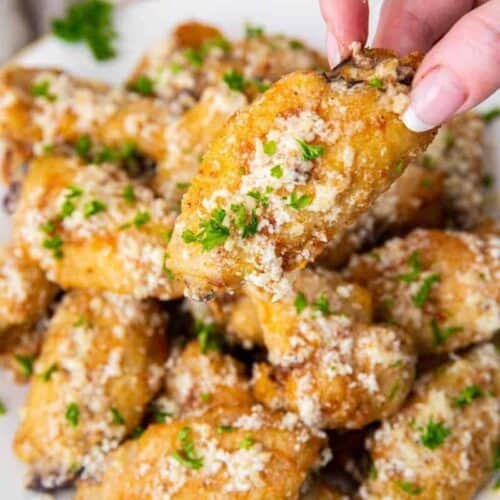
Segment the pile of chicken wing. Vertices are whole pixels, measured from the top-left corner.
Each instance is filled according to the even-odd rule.
[[[28,466],[28,488],[51,492],[74,484],[77,499],[309,499],[470,500],[500,466],[500,353],[500,229],[484,212],[489,183],[483,159],[484,122],[474,114],[461,115],[439,129],[417,134],[407,129],[401,120],[420,58],[416,53],[400,59],[389,51],[354,46],[352,58],[330,71],[323,56],[296,39],[248,26],[242,40],[229,40],[214,27],[188,21],[146,53],[122,88],[84,80],[52,68],[5,67],[0,73],[0,168],[9,192],[5,204],[14,219],[12,238],[0,251],[0,361],[19,383],[31,384],[13,444],[16,456]]]

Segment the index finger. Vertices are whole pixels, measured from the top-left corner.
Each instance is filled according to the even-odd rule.
[[[331,66],[337,65],[341,60],[350,55],[350,46],[352,42],[357,41],[365,44],[368,34],[368,26],[369,8],[367,0],[320,0],[320,6],[323,17],[327,25],[328,32],[327,41],[328,56]]]

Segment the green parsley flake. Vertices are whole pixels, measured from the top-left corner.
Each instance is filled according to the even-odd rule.
[[[189,182],[177,182],[176,184],[176,188],[180,190],[185,190],[189,188],[190,184]]]
[[[203,63],[203,55],[200,51],[193,48],[189,48],[184,52],[184,56],[189,63],[196,68],[201,68],[201,67]]]
[[[426,428],[422,429],[420,440],[421,444],[430,449],[433,450],[441,446],[447,437],[451,434],[451,430],[445,426],[442,422],[436,422],[431,418],[427,424]]]
[[[173,272],[166,264],[167,260],[171,257],[170,256],[167,252],[166,254],[165,252],[162,267],[162,269],[164,273],[170,281],[173,281],[175,278],[175,276]]]
[[[320,312],[325,316],[327,316],[331,314],[330,308],[329,307],[329,303],[328,299],[324,293],[323,293],[318,297],[317,297],[313,304],[313,308]]]
[[[290,40],[289,45],[292,50],[299,50],[304,48],[304,44],[299,40],[294,39]]]
[[[114,425],[125,425],[125,420],[124,418],[119,411],[119,410],[114,407],[113,406],[110,410],[112,418],[112,421]]]
[[[124,187],[122,195],[124,199],[127,203],[132,204],[136,201],[136,197],[135,195],[134,188],[132,185],[128,185]]]
[[[92,200],[84,204],[83,209],[83,213],[85,218],[89,218],[95,215],[105,211],[107,209],[107,205],[103,202],[99,200]]]
[[[131,436],[133,439],[137,439],[138,438],[144,433],[145,429],[143,426],[139,425],[132,430]]]
[[[50,221],[47,221],[47,222],[41,225],[40,228],[41,231],[47,234],[53,233],[55,229],[55,225],[54,222]]]
[[[213,323],[204,323],[198,320],[196,320],[194,327],[194,331],[198,338],[198,340],[202,353],[205,354],[210,351],[219,351],[221,347],[222,341],[218,331],[217,326]]]
[[[217,433],[221,434],[235,431],[235,428],[233,427],[234,426],[221,424],[217,428]]]
[[[153,419],[155,423],[165,423],[167,418],[173,416],[172,413],[168,412],[156,407],[153,407]]]
[[[263,150],[266,155],[270,155],[270,156],[275,154],[277,149],[277,145],[276,141],[273,140],[263,143]]]
[[[383,88],[383,84],[382,80],[378,77],[374,77],[367,81],[368,85],[378,89],[382,89]]]
[[[195,450],[194,444],[190,436],[191,432],[191,428],[186,426],[181,429],[178,434],[178,438],[181,447],[180,450],[174,451],[173,456],[179,463],[193,470],[197,470],[203,467],[203,458],[198,456]]]
[[[391,401],[393,400],[395,396],[398,392],[400,388],[400,384],[401,385],[399,380],[396,380],[393,384],[389,392],[388,396],[388,400]]]
[[[181,64],[178,62],[172,62],[170,65],[170,71],[173,75],[177,75],[180,74],[183,68]]]
[[[400,174],[403,172],[404,168],[404,162],[401,160],[399,160],[396,164],[394,168],[396,174]]]
[[[226,39],[220,36],[214,38],[203,42],[201,47],[201,51],[203,55],[207,55],[209,51],[215,48],[221,49],[224,53],[228,53],[232,47],[231,43]]]
[[[223,225],[223,223],[226,213],[224,209],[215,209],[212,213],[210,219],[200,222],[199,227],[199,231],[196,235],[192,230],[185,230],[182,234],[183,241],[187,243],[197,243],[201,244],[204,251],[208,251],[224,243],[229,236],[230,232],[228,227]]]
[[[200,400],[205,403],[208,403],[212,398],[211,394],[206,392],[204,392],[200,394]]]
[[[141,74],[143,75],[138,76],[134,82],[130,86],[131,90],[145,97],[154,95],[154,82],[152,78],[145,74]]]
[[[422,269],[420,257],[420,253],[417,251],[413,251],[408,260],[408,266],[410,267],[410,271],[408,273],[400,275],[397,278],[402,281],[409,283],[417,280],[420,274]]]
[[[375,463],[371,463],[370,468],[368,473],[368,477],[373,480],[377,479],[378,475],[378,472],[374,464]]]
[[[436,346],[441,345],[452,335],[462,330],[462,327],[451,326],[451,327],[442,328],[438,325],[437,321],[433,318],[431,322],[431,326],[433,334],[433,345]]]
[[[245,36],[247,39],[251,38],[255,38],[262,37],[264,34],[264,30],[262,27],[254,25],[247,23],[245,26]]]
[[[247,434],[243,439],[240,444],[240,448],[246,450],[248,450],[256,443],[250,434]]]
[[[312,161],[317,158],[323,156],[325,149],[326,148],[322,145],[309,144],[297,138],[296,141],[299,145],[302,152],[302,156],[305,161]]]
[[[254,199],[260,204],[262,204],[262,206],[267,207],[269,203],[269,197],[262,193],[258,191],[249,191],[246,195]],[[268,188],[266,188],[266,191],[268,191]]]
[[[58,369],[58,365],[55,363],[53,363],[50,367],[45,370],[41,375],[42,380],[46,382],[50,381],[52,377],[52,376]]]
[[[51,102],[55,101],[57,98],[57,96],[50,94],[50,83],[47,79],[42,81],[33,83],[30,90],[31,95],[35,97],[43,98]]]
[[[138,212],[134,217],[132,222],[135,227],[139,228],[143,226],[149,222],[151,218],[149,213],[147,212]]]
[[[43,247],[49,250],[51,250],[54,258],[59,259],[63,257],[62,246],[63,246],[63,242],[60,236],[56,235],[50,238],[45,238],[42,243]]]
[[[473,400],[479,398],[483,395],[483,391],[476,385],[471,385],[463,389],[459,394],[453,401],[453,406],[457,407],[462,408],[472,403]]]
[[[80,136],[76,141],[74,145],[75,152],[80,158],[84,159],[88,159],[92,148],[92,142],[90,136],[86,134],[87,135]]]
[[[88,46],[97,60],[106,60],[115,56],[116,52],[113,46],[113,42],[117,35],[113,27],[113,23],[112,19],[114,7],[111,2],[104,0],[84,0],[68,7],[64,18],[56,19],[52,21],[52,31],[54,35],[70,43],[83,42]]]
[[[91,323],[90,322],[85,316],[81,315],[80,314],[75,322],[74,321],[73,327],[79,328],[80,327],[85,328],[89,328],[91,327]]]
[[[250,220],[243,228],[241,235],[242,238],[247,238],[256,234],[258,230],[258,220],[256,214],[256,210],[252,209]]]
[[[293,192],[290,197],[289,204],[291,207],[297,210],[301,210],[311,204],[313,197],[307,194],[299,195],[295,192]]]
[[[489,123],[495,119],[500,117],[500,107],[496,107],[486,112],[481,115],[482,119],[487,123]]]
[[[31,376],[33,372],[33,363],[35,358],[34,356],[17,354],[18,355],[15,355],[16,362],[18,363],[20,370],[22,374],[23,375],[27,377]]]
[[[61,204],[60,215],[61,219],[63,219],[72,215],[76,208],[75,204],[70,200],[69,199],[65,199],[62,205]]]
[[[295,298],[294,304],[297,314],[299,314],[306,308],[307,304],[307,300],[303,292],[298,292]]]
[[[233,69],[232,69],[224,73],[223,78],[224,81],[231,90],[242,92],[246,86],[246,82],[244,76],[239,72]]]
[[[279,163],[272,168],[270,172],[272,177],[279,179],[283,176],[283,170],[281,165]]]
[[[406,493],[412,496],[416,496],[420,494],[423,490],[421,487],[412,483],[405,481],[396,480],[395,483],[398,487]]]
[[[76,427],[77,426],[79,422],[80,412],[79,406],[75,403],[70,403],[67,408],[66,410],[65,417],[67,421],[72,427]]]
[[[5,404],[0,399],[0,416],[2,416],[6,414],[7,412],[7,408]]]
[[[412,296],[412,301],[416,308],[422,308],[428,300],[433,284],[440,280],[440,276],[437,274],[431,274],[424,279],[420,287],[417,291],[415,295]]]

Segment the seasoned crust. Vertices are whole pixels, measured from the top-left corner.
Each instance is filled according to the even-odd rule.
[[[80,290],[67,294],[49,324],[41,355],[36,361],[31,386],[22,415],[22,419],[14,440],[14,450],[17,456],[30,467],[30,485],[35,488],[50,489],[61,487],[77,475],[92,476],[99,467],[104,454],[117,446],[123,438],[137,426],[148,403],[159,389],[164,373],[162,367],[166,357],[165,331],[166,317],[155,303],[138,301],[128,297]]]
[[[389,57],[373,70],[371,77],[381,68],[379,77],[386,88],[378,89],[365,81],[350,87],[340,79],[329,84],[323,75],[299,71],[283,78],[247,109],[239,112],[230,119],[204,156],[197,175],[183,199],[182,212],[177,221],[170,245],[170,253],[179,256],[170,265],[184,275],[189,294],[193,297],[204,298],[221,291],[238,289],[242,281],[251,281],[268,289],[272,288],[277,297],[283,292],[279,286],[284,271],[303,266],[317,255],[329,240],[354,221],[403,170],[403,166],[430,142],[434,132],[415,134],[405,128],[398,116],[406,104],[409,87],[395,79],[399,65],[397,58]],[[231,205],[246,206],[247,219],[254,209],[258,226],[256,235],[243,239],[231,216]],[[191,236],[185,242],[183,235],[204,237],[202,229],[213,216],[221,218],[222,237],[217,246],[206,249]],[[305,160],[297,138],[322,147],[314,160]],[[267,155],[263,150],[263,144],[272,141],[276,143],[276,154]],[[277,178],[270,171],[277,163],[285,173]],[[305,200],[303,209],[295,209],[299,199]],[[253,197],[247,192],[258,192],[260,202]]]

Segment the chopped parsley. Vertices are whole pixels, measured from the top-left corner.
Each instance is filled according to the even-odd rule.
[[[137,439],[138,438],[144,433],[145,429],[143,426],[139,425],[137,425],[133,430],[131,436],[133,439]]]
[[[154,95],[154,82],[147,74],[142,74],[136,78],[134,82],[131,83],[130,88],[133,91],[141,95],[146,97]]]
[[[191,431],[190,427],[184,426],[179,432],[177,437],[180,443],[180,449],[174,451],[173,456],[179,463],[193,470],[197,470],[203,467],[203,458],[197,455],[193,441],[190,435]]]
[[[49,238],[45,238],[42,243],[43,247],[47,249],[52,251],[53,258],[59,259],[63,257],[62,246],[63,246],[63,242],[60,236],[56,235]]]
[[[194,327],[195,334],[197,335],[200,348],[202,353],[205,354],[210,351],[216,351],[220,350],[222,340],[219,334],[217,327],[214,323],[204,323],[198,320],[196,320]]]
[[[231,209],[235,214],[235,219],[234,221],[237,228],[241,229],[241,237],[246,238],[256,234],[258,229],[258,220],[256,214],[256,210],[252,209],[249,222],[248,220],[246,207],[241,203],[239,204],[232,204]]]
[[[404,162],[401,160],[399,160],[396,164],[394,168],[394,169],[397,174],[401,174],[403,172],[404,168]]]
[[[37,82],[33,83],[30,89],[31,95],[35,97],[43,98],[51,102],[55,101],[58,97],[50,93],[50,82],[47,80]]]
[[[457,407],[462,408],[472,403],[473,400],[479,398],[483,396],[483,392],[479,386],[473,384],[473,385],[468,386],[462,390],[459,394],[453,401],[453,406]]]
[[[189,188],[190,184],[189,182],[177,182],[176,184],[176,188],[180,190],[185,190]]]
[[[200,400],[203,402],[208,403],[212,398],[211,394],[206,392],[204,392],[200,394]]]
[[[431,321],[431,325],[433,336],[433,345],[436,346],[441,345],[452,335],[462,330],[462,328],[454,326],[443,328],[442,329],[434,318]]]
[[[229,236],[230,232],[228,227],[223,224],[226,214],[225,209],[215,209],[212,213],[210,219],[200,222],[199,227],[199,231],[196,235],[192,230],[186,230],[182,233],[182,237],[185,243],[198,243],[202,245],[203,250],[208,251],[225,242]]]
[[[235,428],[233,427],[234,426],[221,424],[217,428],[217,433],[221,434],[235,431]]]
[[[127,203],[132,204],[136,201],[136,195],[135,197],[134,187],[131,185],[126,185],[123,190],[122,195],[124,199]]]
[[[329,303],[328,299],[324,293],[323,293],[318,297],[316,298],[313,304],[313,308],[320,312],[325,316],[327,316],[331,314],[330,308],[329,307]]]
[[[66,410],[65,417],[67,421],[72,427],[76,427],[77,426],[79,422],[80,412],[79,406],[75,403],[70,403],[67,408]]]
[[[289,205],[293,208],[297,210],[301,210],[311,204],[312,200],[312,196],[306,194],[300,195],[299,196],[296,192],[292,192],[291,197],[290,195]]]
[[[202,52],[193,48],[189,48],[184,52],[184,56],[189,63],[196,68],[201,68],[201,67],[203,63],[203,57],[204,59]]]
[[[41,375],[42,380],[46,382],[50,381],[52,377],[53,373],[55,373],[58,369],[58,365],[55,363],[53,363],[50,367],[45,370]]]
[[[68,8],[63,18],[53,20],[52,25],[52,31],[54,35],[70,43],[83,42],[88,46],[97,60],[107,60],[114,57],[116,52],[113,46],[113,42],[117,35],[113,27],[112,15],[114,7],[112,3],[106,0],[84,0],[73,5]]]
[[[113,424],[116,425],[123,425],[125,424],[125,420],[124,418],[119,411],[119,410],[114,407],[113,406],[110,410]]]
[[[183,69],[181,64],[178,62],[172,62],[170,65],[170,70],[173,75],[178,75],[182,70]]]
[[[76,208],[75,204],[69,199],[65,199],[62,204],[60,210],[60,215],[61,219],[71,216]]]
[[[243,74],[233,69],[232,69],[224,73],[223,78],[224,81],[228,86],[231,90],[242,92],[247,84]]]
[[[299,145],[302,152],[302,158],[306,161],[312,161],[317,158],[323,156],[325,148],[321,145],[309,144],[299,139],[295,139]]]
[[[7,408],[5,404],[0,399],[0,416],[2,416],[6,414],[7,412]]]
[[[496,107],[486,112],[481,115],[482,119],[487,123],[489,123],[500,116],[500,107]]]
[[[260,204],[261,204],[265,207],[267,207],[269,203],[269,197],[262,193],[258,191],[249,191],[246,195],[254,199]],[[271,192],[269,191],[270,187],[266,188],[266,192]]]
[[[251,435],[249,434],[247,434],[243,439],[240,444],[240,448],[245,450],[249,450],[254,444],[255,442]]]
[[[420,440],[421,444],[428,448],[432,450],[436,449],[441,446],[447,437],[451,434],[451,430],[445,426],[442,422],[436,422],[431,418],[425,428],[421,429],[421,433]]]
[[[417,280],[419,276],[422,269],[420,258],[420,254],[418,251],[414,251],[410,256],[407,263],[411,270],[408,273],[399,275],[397,278],[402,281],[409,283]]]
[[[261,26],[254,25],[247,23],[245,26],[245,36],[247,39],[254,38],[262,37],[264,34],[264,30]]]
[[[440,277],[439,275],[434,273],[426,277],[423,281],[420,287],[417,291],[412,297],[412,301],[416,308],[422,308],[428,300],[433,284],[439,281]]]
[[[391,401],[393,400],[395,396],[398,392],[400,388],[400,380],[396,380],[393,384],[389,392],[388,396],[388,400]]]
[[[299,50],[304,48],[304,44],[299,40],[294,39],[290,40],[289,45],[292,50]]]
[[[303,292],[298,292],[295,298],[294,304],[297,314],[299,314],[306,308],[307,304],[307,300]]]
[[[272,168],[270,172],[272,177],[279,179],[283,176],[283,169],[281,165],[279,163]]]
[[[173,272],[166,264],[167,259],[171,256],[167,253],[165,253],[164,256],[163,260],[162,269],[164,273],[170,281],[173,281],[175,278],[175,276]]]
[[[155,423],[165,423],[168,416],[169,417],[173,417],[172,413],[168,412],[156,407],[153,407],[152,411],[153,415],[153,419]]]
[[[220,36],[218,36],[212,39],[204,41],[201,47],[201,53],[206,56],[210,50],[214,48],[220,48],[224,53],[228,53],[231,49],[232,45],[228,40]]]
[[[77,319],[73,324],[73,327],[79,328],[80,327],[84,328],[88,328],[91,326],[90,322],[85,316],[81,315],[79,315]]]
[[[89,135],[86,134],[79,137],[76,141],[74,145],[75,152],[80,158],[84,159],[88,159],[92,148],[92,143],[91,139]]]
[[[17,354],[15,357],[16,361],[18,364],[21,372],[23,376],[29,377],[31,376],[33,372],[33,368],[34,356]]]
[[[376,468],[374,463],[372,462],[368,473],[368,477],[373,480],[377,479],[378,475],[378,472]]]
[[[273,155],[276,153],[277,147],[276,141],[273,140],[263,143],[263,150],[266,155]]]
[[[132,222],[135,227],[139,228],[143,226],[149,222],[151,218],[149,212],[138,212],[134,217]]]
[[[415,484],[406,481],[396,480],[395,483],[398,487],[406,493],[412,496],[416,496],[420,494],[423,490],[421,487]]]
[[[368,85],[378,89],[382,89],[383,88],[383,84],[382,80],[378,77],[374,77],[367,81]]]
[[[99,200],[92,200],[84,204],[83,209],[83,213],[85,218],[89,218],[95,215],[105,211],[107,209],[107,205],[103,202]]]

